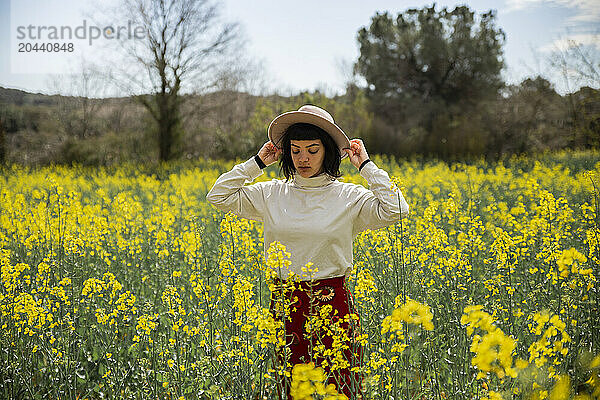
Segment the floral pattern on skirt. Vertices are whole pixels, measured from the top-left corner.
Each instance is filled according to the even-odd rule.
[[[345,277],[338,277],[313,281],[287,282],[275,279],[275,289],[271,294],[271,311],[276,319],[281,320],[285,316],[286,350],[277,355],[280,366],[285,362],[290,368],[297,364],[311,362],[323,368],[328,379],[327,383],[333,383],[340,394],[344,394],[350,399],[360,399],[362,376],[360,372],[352,372],[353,367],[361,367],[362,347],[358,339],[360,332],[360,322],[356,313],[351,292],[347,289]],[[288,386],[287,398],[289,398],[289,381],[284,386]]]

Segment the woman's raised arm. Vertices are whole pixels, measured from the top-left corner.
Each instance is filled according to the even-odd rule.
[[[361,170],[360,174],[369,184],[369,191],[365,190],[365,194],[360,203],[360,209],[354,229],[356,233],[366,229],[377,229],[391,225],[407,215],[409,211],[409,207],[404,197],[399,188],[394,187],[387,172],[377,167],[373,162],[368,162]]]
[[[369,158],[365,147],[361,139],[352,139],[350,148],[345,150],[352,164],[358,168],[361,176],[367,180],[370,190],[366,190],[359,204],[360,208],[354,228],[355,234],[366,229],[378,229],[392,224],[402,217],[408,214],[409,208],[407,203],[399,188],[394,188],[387,172],[377,167]]]
[[[207,200],[223,212],[232,212],[241,217],[261,221],[265,210],[264,183],[259,183],[246,186],[245,183],[251,182],[263,173],[259,165],[259,161],[254,157],[245,162],[234,166],[232,170],[221,175],[217,180],[207,195]],[[257,155],[266,166],[276,162],[281,152],[272,143],[266,142]]]

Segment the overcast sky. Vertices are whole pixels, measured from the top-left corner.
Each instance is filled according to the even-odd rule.
[[[348,68],[358,57],[356,34],[361,27],[369,25],[371,17],[378,11],[388,11],[395,15],[409,8],[419,8],[432,3],[423,1],[361,0],[305,0],[301,1],[219,0],[224,20],[239,22],[247,44],[247,56],[261,66],[261,78],[270,90],[286,94],[307,90],[321,89],[329,93],[342,92]],[[526,77],[540,73],[547,76],[562,90],[559,77],[550,76],[544,61],[550,52],[569,37],[586,44],[600,46],[594,39],[600,38],[600,0],[477,0],[465,3],[479,14],[494,8],[497,12],[497,25],[507,34],[504,50],[506,64],[505,79],[510,83],[518,82]],[[19,39],[18,26],[81,26],[83,20],[91,13],[90,2],[83,0],[0,0],[0,86],[21,89],[34,92],[52,93],[51,77],[74,67],[79,62],[74,58],[76,54],[93,59],[95,44],[76,42],[75,55],[64,51],[55,54],[27,52],[18,53]],[[437,1],[438,7],[453,7],[459,3],[448,1]],[[127,22],[119,21],[124,27]]]

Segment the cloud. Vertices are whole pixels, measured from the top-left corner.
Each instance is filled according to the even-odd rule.
[[[506,0],[506,4],[508,7],[508,11],[515,11],[537,6],[548,5],[552,5],[564,7],[577,10],[575,15],[569,19],[573,22],[596,22],[600,21],[600,8],[598,0]]]
[[[540,52],[550,52],[555,50],[559,50],[563,51],[568,49],[572,47],[577,44],[587,46],[591,46],[600,49],[600,37],[596,34],[574,34],[572,35],[568,35],[565,37],[554,40],[554,41],[539,48]]]

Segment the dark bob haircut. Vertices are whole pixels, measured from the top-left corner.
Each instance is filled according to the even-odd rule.
[[[296,123],[288,127],[281,140],[283,153],[280,162],[280,169],[283,173],[287,181],[291,180],[296,171],[291,155],[291,140],[315,140],[320,139],[324,146],[325,150],[325,154],[323,162],[323,171],[333,178],[337,178],[341,176],[339,169],[341,161],[341,157],[338,147],[332,137],[325,131],[315,125],[304,123]]]

